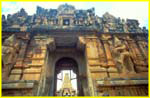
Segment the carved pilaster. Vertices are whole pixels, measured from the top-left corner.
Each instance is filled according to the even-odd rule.
[[[135,41],[132,39],[128,37],[127,38],[127,42],[129,46],[129,47],[132,52],[130,52],[133,59],[134,63],[138,65],[143,63],[142,60],[142,56],[137,46]]]
[[[147,43],[143,41],[139,41],[137,42],[141,50],[144,55],[144,57],[147,61],[148,57],[148,51],[145,46],[147,45]]]
[[[106,57],[104,49],[104,46],[101,40],[98,41],[98,45],[99,53],[100,61],[102,64],[102,65],[106,66],[105,61],[106,63]]]
[[[110,66],[115,66],[112,55],[110,49],[108,41],[111,37],[110,35],[102,35],[102,38],[101,38],[103,42],[104,46],[107,59],[107,65]]]
[[[86,40],[87,42],[86,43],[86,47],[87,57],[90,59],[99,58],[98,52],[96,44],[97,44],[93,38],[88,39]]]
[[[108,66],[114,66],[114,64],[110,50],[110,49],[109,45],[107,41],[103,41],[106,53],[107,61]]]
[[[147,59],[148,55],[148,50],[145,49],[147,48],[142,46],[144,45],[142,45],[144,41],[142,40],[138,40],[137,43],[136,43],[140,52],[142,57],[141,58],[140,60],[141,62],[140,66],[136,66],[137,71],[140,72],[148,72],[148,57]],[[146,55],[146,53],[147,53],[147,54]]]

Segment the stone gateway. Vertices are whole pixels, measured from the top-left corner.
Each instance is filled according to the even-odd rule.
[[[74,6],[68,4],[64,4],[55,9],[45,9],[38,6],[35,15],[30,15],[22,8],[19,12],[12,14],[8,14],[7,18],[2,14],[2,96],[148,96],[148,31],[144,26],[143,28],[139,27],[139,21],[134,19],[129,19],[125,20],[123,19],[117,18],[107,12],[101,17],[95,15],[95,9],[93,8],[85,10],[76,9]],[[68,73],[64,73],[67,69]],[[74,87],[75,84],[76,90]]]

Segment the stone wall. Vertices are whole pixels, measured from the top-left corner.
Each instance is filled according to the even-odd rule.
[[[143,45],[145,44],[139,43],[142,41],[143,43],[147,43],[146,40],[145,36],[133,35],[126,35],[106,34],[102,34],[99,36],[95,36],[91,37],[91,36],[85,38],[86,42],[86,47],[87,61],[89,68],[89,74],[91,78],[90,82],[93,86],[93,90],[96,89],[98,89],[96,85],[98,85],[93,81],[97,81],[102,79],[104,80],[100,82],[106,82],[106,84],[110,84],[110,87],[107,88],[110,88],[115,85],[113,85],[109,83],[110,81],[110,79],[114,79],[116,78],[123,82],[125,82],[125,81],[121,79],[129,79],[130,82],[127,82],[127,83],[123,85],[127,87],[126,88],[128,88],[128,86],[132,84],[134,87],[134,84],[136,81],[131,82],[132,78],[136,79],[134,80],[138,79],[138,81],[146,78],[146,82],[148,78],[148,59],[147,61],[148,52],[146,56],[144,52],[144,51],[147,52],[148,51],[146,47],[144,49]],[[101,88],[101,86],[99,86],[99,89],[103,89],[103,84]],[[90,94],[94,96],[98,93],[94,92],[96,93]],[[137,94],[135,93],[133,94],[130,95],[136,96]],[[144,88],[147,90],[147,88],[145,88],[149,85],[146,85]],[[141,84],[140,83],[137,85],[141,85],[143,83],[141,81]],[[146,91],[144,95],[147,95],[147,92],[148,91]],[[115,86],[120,85],[119,81],[117,85]],[[106,92],[110,95],[112,95],[108,93],[110,92]],[[139,47],[143,47],[143,49],[141,48]],[[135,87],[139,87],[137,86],[135,86]]]
[[[76,60],[79,65],[78,82],[79,80],[79,95],[92,96],[113,96],[113,95],[117,96],[122,95],[126,96],[131,95],[136,95],[140,96],[144,95],[148,95],[147,91],[148,79],[148,31],[146,27],[140,28],[138,20],[133,19],[129,19],[125,20],[118,17],[118,18],[112,15],[107,12],[101,17],[97,16],[94,8],[84,10],[76,9],[73,5],[64,4],[55,9],[45,9],[38,6],[37,9],[36,14],[32,15],[28,15],[26,11],[23,9],[13,14],[8,14],[7,18],[2,14],[2,79],[2,95],[7,96],[33,96],[51,96],[55,95],[55,63],[58,58],[67,56],[72,58]],[[122,94],[122,92],[129,89],[130,91]],[[70,23],[62,23],[65,21]],[[120,90],[121,88],[121,92],[117,92]],[[140,87],[142,89],[140,92]],[[120,86],[119,84],[123,84]]]
[[[4,71],[2,75],[4,77],[3,82],[5,79],[8,83],[9,86],[9,80],[10,81],[14,81],[16,83],[20,83],[20,81],[27,81],[33,80],[39,82],[42,78],[41,76],[44,68],[46,52],[47,47],[46,46],[46,42],[47,40],[43,38],[40,38],[37,36],[31,39],[23,40],[24,39],[20,40],[22,43],[22,44],[19,51],[18,50],[18,54],[15,53],[16,56],[17,54],[16,62],[15,60],[12,66],[11,63],[6,65],[7,62],[3,61],[4,63],[4,68],[2,70],[7,72],[7,76]],[[17,96],[19,93],[19,96],[25,95],[23,96],[30,95],[30,96],[35,94],[33,93],[28,94],[28,90],[26,90],[26,88],[16,88],[16,95],[15,93],[15,89],[14,91],[9,88],[9,87],[5,90],[6,89],[4,85],[4,94],[5,95],[7,95],[7,90],[9,96],[11,94],[15,96]],[[31,90],[31,93],[33,88],[31,89],[29,89],[29,93]],[[8,71],[7,65],[9,67],[11,66]],[[28,82],[27,83],[25,82],[24,84],[28,84]],[[15,86],[14,84],[14,90],[15,88],[16,84]],[[5,59],[4,57],[3,59]],[[13,60],[12,58],[11,60]],[[5,85],[7,85],[6,83]],[[4,50],[3,51],[4,53]],[[34,86],[34,83],[33,84]],[[9,93],[10,91],[10,94]],[[20,93],[21,92],[23,93]]]
[[[55,64],[58,59],[66,56],[74,58],[78,62],[79,66],[79,73],[80,85],[82,85],[79,90],[83,90],[84,95],[97,96],[101,96],[106,93],[106,95],[115,96],[119,96],[118,89],[124,90],[129,89],[133,91],[136,89],[142,88],[144,90],[137,94],[138,91],[125,93],[120,95],[129,96],[127,95],[138,96],[147,95],[148,77],[148,44],[147,37],[143,34],[125,34],[119,33],[121,34],[103,33],[101,34],[93,32],[93,34],[88,34],[84,35],[80,33],[74,33],[70,34],[70,32],[62,34],[64,39],[55,39],[61,37],[58,33],[54,34],[51,33],[46,35],[42,34],[37,34],[33,36],[28,36],[29,32],[25,37],[23,32],[22,34],[16,34],[11,36],[4,40],[3,45],[8,47],[8,51],[11,47],[15,47],[15,41],[20,41],[21,44],[16,45],[21,48],[13,48],[9,55],[11,58],[9,64],[6,58],[2,58],[3,63],[2,74],[3,78],[2,89],[2,94],[5,96],[13,95],[11,96],[47,96],[51,91],[50,95],[53,95],[54,91]],[[13,55],[17,56],[15,60],[11,56]],[[108,89],[116,89],[112,91],[108,91]],[[7,49],[2,50],[3,54]],[[71,38],[64,41],[65,38]],[[66,47],[70,45],[73,47]],[[9,45],[5,44],[9,42]],[[14,60],[14,63],[10,62]],[[113,91],[115,93],[109,93]],[[73,40],[75,41],[68,41]]]

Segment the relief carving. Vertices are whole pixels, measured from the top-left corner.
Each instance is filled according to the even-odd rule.
[[[116,63],[117,67],[120,73],[121,72],[125,73],[124,72],[126,73],[129,72],[135,72],[133,63],[132,63],[129,52],[127,49],[127,46],[126,48],[125,44],[122,43],[121,40],[119,40],[115,35],[114,42],[114,46],[113,53],[114,59]]]
[[[2,78],[3,79],[5,80],[6,79],[7,81],[8,77],[8,76],[12,68],[16,62],[17,57],[20,49],[20,42],[19,41],[14,34],[12,35],[4,41],[4,42],[2,46],[2,68],[3,66],[2,73],[3,73]]]
[[[102,35],[101,38],[103,41],[106,54],[107,60],[107,66],[114,66],[115,65],[113,60],[112,55],[110,48],[111,41],[112,37],[111,35]]]
[[[19,51],[20,43],[17,39],[15,35],[14,34],[12,35],[7,39],[5,40],[2,46],[2,60],[4,64],[4,65],[11,64],[13,60],[14,62],[16,61],[14,61]]]

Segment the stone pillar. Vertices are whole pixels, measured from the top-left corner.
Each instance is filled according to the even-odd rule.
[[[93,81],[90,70],[89,69],[89,65],[87,65],[87,69],[88,81],[88,85],[90,94],[88,95],[93,96],[94,96],[94,88]]]
[[[115,66],[115,64],[114,64],[112,56],[109,45],[107,40],[103,40],[105,51],[106,51],[107,63],[108,66]]]
[[[145,44],[147,43],[143,41],[139,41],[137,42],[141,50],[144,55],[144,58],[147,59],[148,59],[148,50],[145,49],[144,44]]]
[[[20,53],[18,53],[15,65],[14,65],[12,70],[11,71],[9,78],[9,80],[20,80],[22,78],[23,68],[27,66],[24,66],[24,61],[25,57],[28,44],[29,38],[29,36],[27,32],[24,37],[24,35],[22,35],[22,39],[20,41],[20,48],[19,49],[21,50],[17,51]]]
[[[147,66],[148,64],[148,50],[144,49],[146,48],[144,47],[143,46],[144,41],[138,41],[137,43],[139,47],[139,50],[141,53],[142,54],[143,66]]]
[[[115,65],[114,61],[113,60],[112,53],[111,55],[110,47],[108,41],[113,37],[110,35],[106,34],[102,34],[101,37],[102,42],[103,42],[106,55],[107,61],[107,66],[114,67]]]
[[[86,42],[86,54],[87,68],[87,77],[88,83],[89,95],[91,96],[95,96],[94,89],[93,80],[90,68],[91,67],[93,66],[94,68],[95,64],[97,64],[95,65],[99,64],[99,56],[97,44],[99,44],[97,42],[97,38],[95,37],[89,37],[89,40],[87,37]]]
[[[62,26],[63,24],[63,20],[62,16],[59,16],[58,18],[58,22],[59,26]]]
[[[71,16],[70,21],[70,26],[73,26],[74,24],[74,20]]]
[[[135,58],[133,59],[136,64],[141,64],[141,57],[142,59],[141,55],[140,51],[139,51],[135,42],[136,41],[130,40],[127,41],[127,42],[132,52],[132,58]],[[131,52],[130,51],[130,53],[131,53]]]
[[[96,42],[94,41],[92,40],[94,39],[89,39],[87,41],[89,42],[86,43],[87,55],[87,56],[89,59],[98,58],[98,50],[96,46]]]

